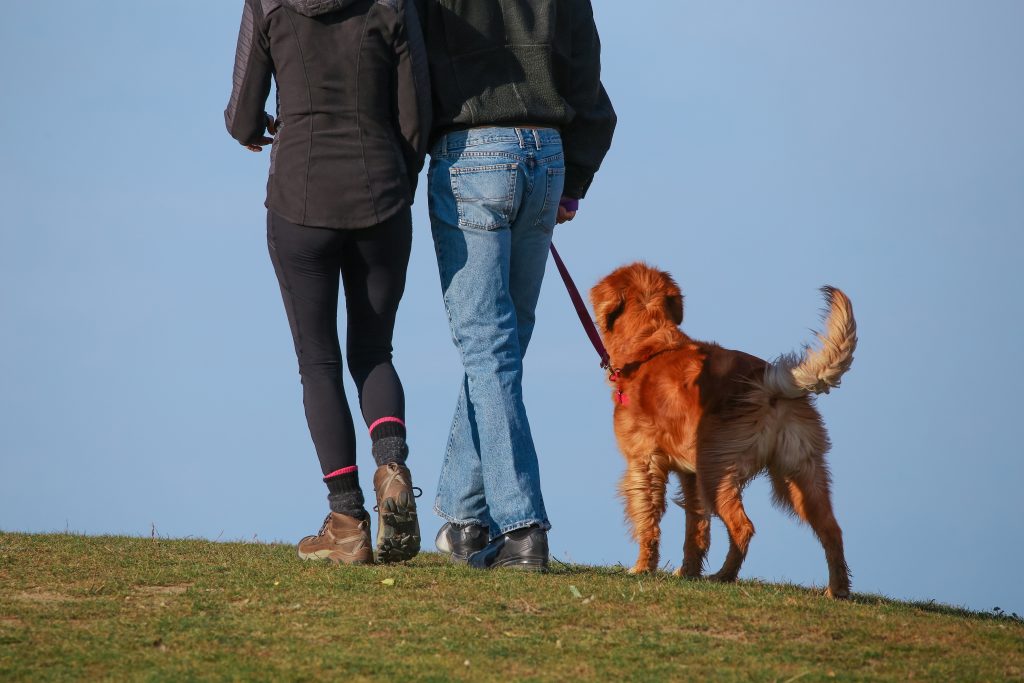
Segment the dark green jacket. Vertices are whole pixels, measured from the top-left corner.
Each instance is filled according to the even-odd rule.
[[[435,137],[450,130],[489,125],[546,125],[561,129],[566,158],[565,195],[582,199],[610,146],[616,122],[615,112],[600,79],[600,44],[590,0],[415,0],[423,28],[431,74]]]

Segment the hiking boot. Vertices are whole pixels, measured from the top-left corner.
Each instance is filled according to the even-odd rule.
[[[298,557],[303,560],[319,560],[326,559],[339,564],[373,564],[373,557],[369,526],[369,515],[362,520],[346,515],[330,512],[317,535],[304,537],[298,544]]]
[[[448,555],[451,562],[455,564],[467,564],[470,555],[484,548],[488,541],[488,531],[485,527],[474,524],[459,526],[447,522],[438,532],[435,542],[436,548],[441,552]]]
[[[537,525],[525,528],[511,531],[494,539],[481,550],[470,556],[468,563],[471,568],[482,569],[509,568],[528,571],[545,572],[548,567],[548,547],[546,530]]]
[[[379,562],[391,563],[409,560],[420,551],[420,533],[415,501],[416,496],[411,481],[411,474],[408,468],[401,464],[394,462],[377,468],[373,481],[377,504],[374,509],[378,512],[377,554]]]

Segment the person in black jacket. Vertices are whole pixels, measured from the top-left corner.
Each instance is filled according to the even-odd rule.
[[[246,0],[237,47],[233,89],[224,117],[229,133],[253,152],[272,144],[267,197],[269,250],[277,274],[297,354],[307,421],[327,486],[330,512],[319,533],[299,541],[299,557],[360,564],[373,561],[369,523],[358,481],[353,421],[343,389],[337,315],[340,280],[345,286],[348,366],[358,391],[362,415],[370,431],[377,468],[374,478],[378,512],[377,555],[384,563],[409,559],[419,551],[419,528],[407,458],[403,388],[392,363],[392,337],[398,303],[403,293],[411,243],[411,206],[431,127],[429,83],[423,40],[414,5],[402,0]],[[273,78],[277,87],[277,113],[272,117],[264,111]]]
[[[600,79],[600,45],[590,0],[416,0],[424,29],[431,72],[434,111],[429,188],[430,213],[444,301],[465,369],[434,509],[447,522],[437,536],[437,549],[476,568],[510,567],[543,571],[548,566],[547,517],[540,488],[538,460],[522,397],[522,361],[534,328],[535,313],[554,225],[572,219],[610,146],[617,117]]]

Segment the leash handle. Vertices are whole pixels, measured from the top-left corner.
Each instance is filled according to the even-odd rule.
[[[602,342],[598,331],[575,284],[572,279],[553,242],[550,245],[550,250],[577,314],[591,342],[601,359],[601,368],[608,369],[610,362],[609,356]]]

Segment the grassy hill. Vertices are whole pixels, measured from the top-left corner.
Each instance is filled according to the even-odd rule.
[[[556,565],[549,575],[484,572],[449,566],[439,556],[426,553],[407,565],[357,568],[300,563],[291,546],[182,540],[0,533],[0,680],[97,679],[138,680],[235,679],[246,680],[735,680],[780,681],[916,679],[981,681],[1024,678],[1024,624],[1018,619],[929,604],[907,604],[864,594],[839,604],[803,588],[747,582],[729,586],[683,581],[669,575],[638,578],[613,568]]]

